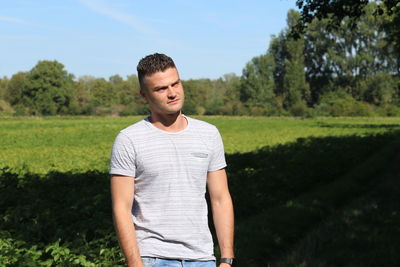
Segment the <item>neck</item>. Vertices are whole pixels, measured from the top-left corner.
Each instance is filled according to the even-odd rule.
[[[181,131],[185,129],[187,125],[187,121],[184,117],[180,111],[179,112],[172,114],[163,114],[163,115],[152,112],[150,118],[151,123],[156,127],[162,130],[169,132],[177,132]]]

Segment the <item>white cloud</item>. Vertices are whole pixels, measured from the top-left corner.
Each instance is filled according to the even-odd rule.
[[[152,29],[140,21],[136,16],[122,12],[112,7],[102,0],[77,0],[81,3],[86,6],[93,11],[99,14],[104,15],[115,20],[127,25],[136,31],[145,34],[156,34],[156,32]]]

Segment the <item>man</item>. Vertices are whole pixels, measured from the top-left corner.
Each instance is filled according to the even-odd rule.
[[[234,224],[232,203],[228,188],[225,169],[226,165],[221,137],[217,129],[212,125],[183,115],[181,111],[184,103],[184,92],[178,72],[172,59],[166,55],[157,53],[141,59],[137,67],[141,95],[147,103],[151,113],[149,117],[130,126],[120,132],[114,142],[110,164],[111,186],[115,229],[128,266],[137,267],[185,266],[202,267],[216,266],[213,251],[212,237],[208,228],[207,205],[205,198],[206,185],[209,191],[215,227],[222,258],[219,267],[230,267],[234,258],[233,245],[233,232]]]

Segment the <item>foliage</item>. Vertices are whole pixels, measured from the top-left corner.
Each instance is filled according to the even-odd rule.
[[[398,164],[389,162],[385,166],[386,170],[366,193],[352,201],[344,208],[325,220],[322,224],[311,231],[295,245],[287,255],[275,262],[274,266],[296,266],[301,263],[305,266],[343,266],[347,265],[356,266],[397,266],[400,260],[399,255],[391,244],[398,244],[400,235],[398,225],[400,221],[399,206],[399,194],[400,186],[398,176],[394,173],[398,172]],[[395,156],[394,160],[399,159]]]
[[[374,4],[375,1],[361,0],[338,0],[334,1],[326,0],[297,0],[296,3],[301,11],[301,21],[297,24],[292,33],[297,36],[304,31],[308,23],[312,22],[313,19],[320,19],[329,18],[328,29],[339,28],[343,20],[347,18],[351,20],[350,26],[353,28],[359,23],[359,18],[365,14],[365,8],[370,3]],[[375,9],[374,16],[386,17],[386,21],[381,24],[381,30],[387,32],[386,39],[394,45],[397,58],[400,56],[400,34],[398,25],[400,20],[400,4],[398,0],[384,0],[379,2]]]
[[[45,115],[66,114],[71,113],[71,109],[73,110],[74,103],[73,76],[67,73],[62,64],[56,61],[39,61],[38,64],[26,75],[27,83],[21,88],[21,103],[29,109],[29,114],[41,114]]]
[[[359,118],[318,119],[219,117],[200,117],[214,124],[220,129],[226,147],[230,187],[235,204],[237,256],[249,266],[263,266],[280,258],[286,259],[286,251],[342,208],[359,196],[375,187],[381,170],[387,170],[388,162],[399,147],[397,142],[400,120],[396,118],[363,119]],[[0,261],[4,266],[123,266],[123,260],[112,224],[109,184],[107,169],[109,155],[113,139],[119,130],[140,119],[139,117],[122,118],[6,118],[0,122],[0,134],[5,137],[0,140],[1,153],[0,192]],[[390,256],[392,252],[383,248],[391,247],[396,244],[389,240],[378,244],[372,244],[381,266],[398,264],[398,260]],[[376,210],[375,216],[387,220],[398,220],[398,216]],[[385,223],[387,236],[396,232],[396,221]]]
[[[321,19],[327,17],[331,14],[333,15],[334,19],[331,24],[331,28],[332,27],[338,26],[344,18],[349,17],[357,19],[359,17],[364,14],[364,8],[369,1],[367,0],[338,0],[334,1],[324,0],[297,0],[296,5],[302,10],[302,23],[307,23],[311,22],[315,18]]]
[[[67,173],[51,173],[44,177],[31,174],[27,174],[22,178],[3,169],[0,181],[0,189],[3,196],[0,206],[3,216],[0,220],[1,229],[0,244],[3,248],[0,253],[1,262],[10,263],[10,265],[35,266],[116,266],[122,263],[120,252],[116,249],[117,245],[115,235],[107,234],[112,232],[112,220],[110,211],[108,179],[107,175],[91,172],[80,175],[74,175]]]
[[[14,112],[14,110],[9,103],[5,101],[0,99],[0,115],[12,115]]]
[[[273,108],[275,104],[274,86],[273,73],[275,67],[273,58],[269,55],[260,55],[262,56],[255,57],[247,64],[243,71],[243,75],[241,80],[240,95],[240,100],[249,106],[253,107],[266,108]],[[263,114],[253,114],[256,115],[265,115]]]
[[[28,172],[42,174],[55,171],[79,173],[89,170],[97,170],[103,172],[107,171],[111,146],[116,134],[122,129],[143,118],[143,116],[127,117],[117,119],[112,117],[104,118],[85,117],[79,118],[56,118],[52,117],[40,118],[35,117],[29,118],[4,118],[0,123],[0,168],[7,167],[11,168],[12,172],[23,174]],[[332,136],[363,135],[386,132],[385,124],[395,128],[400,122],[398,118],[376,118],[372,119],[350,118],[327,119],[323,118],[309,119],[305,120],[289,118],[237,117],[199,117],[217,126],[222,133],[226,153],[247,152],[266,146],[272,146],[293,141],[301,137],[315,136],[319,137]],[[368,128],[361,126],[367,122],[376,126]],[[354,124],[352,128],[342,126],[342,124]]]
[[[330,92],[323,95],[321,99],[320,104],[315,108],[319,114],[324,114],[328,116],[370,116],[372,112],[371,106],[366,103],[364,103],[357,101],[349,94],[343,91],[339,91],[335,92]]]
[[[368,102],[374,104],[378,106],[383,106],[392,104],[395,99],[397,85],[394,78],[390,74],[384,73],[378,73],[365,80],[362,86],[363,87],[362,91],[364,91],[364,99]]]
[[[395,141],[395,134],[391,135],[359,138],[355,137],[335,137],[316,139],[310,138],[302,139],[295,143],[281,146],[263,151],[249,153],[237,158],[234,163],[243,162],[241,166],[241,172],[236,174],[241,179],[234,179],[232,187],[234,203],[241,203],[236,212],[238,224],[237,235],[241,237],[237,241],[237,254],[239,258],[245,258],[248,266],[259,266],[259,262],[264,260],[271,261],[279,257],[285,258],[285,248],[290,247],[293,242],[300,239],[315,226],[330,215],[334,215],[335,211],[359,195],[373,188],[378,179],[380,173],[387,170],[387,159],[393,157],[398,150],[400,144]],[[252,192],[253,198],[240,192]],[[381,251],[380,255],[386,255]],[[394,231],[393,228],[387,231]],[[253,183],[249,181],[258,181]]]
[[[205,107],[209,99],[209,95],[211,85],[211,81],[205,79],[203,80],[190,80],[182,82],[185,89],[185,101],[184,112],[188,114],[204,115],[205,111]]]
[[[28,85],[27,73],[23,72],[18,72],[12,76],[7,86],[7,90],[5,94],[5,98],[4,99],[10,103],[12,105],[17,105],[22,99],[23,95],[23,91]]]
[[[393,58],[393,54],[389,52],[392,48],[391,44],[385,40],[385,33],[379,30],[381,20],[373,16],[374,4],[369,4],[365,10],[365,15],[359,18],[359,22],[356,27],[350,28],[350,19],[344,19],[338,28],[328,31],[329,19],[318,20],[314,20],[309,24],[307,32],[305,33],[306,47],[306,63],[307,75],[311,90],[313,102],[318,103],[321,96],[330,91],[341,90],[343,89],[357,100],[375,104],[372,100],[371,91],[366,90],[366,86],[374,77],[378,77],[383,73],[387,73],[384,75],[395,77],[396,69],[398,62]],[[386,90],[386,99],[393,99],[397,97],[394,90]],[[398,77],[393,79],[398,81]]]
[[[285,43],[286,54],[283,79],[283,90],[285,90],[286,94],[284,94],[284,107],[288,109],[294,106],[304,106],[310,99],[309,85],[306,81],[305,69],[304,60],[305,62],[304,54],[305,44],[304,39],[299,39],[295,40],[287,34],[287,39]],[[290,10],[288,13],[287,23],[289,29],[293,27],[299,19],[299,14],[293,10]]]

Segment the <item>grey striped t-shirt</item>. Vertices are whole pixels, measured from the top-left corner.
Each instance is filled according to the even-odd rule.
[[[226,167],[222,139],[216,127],[208,123],[188,117],[186,117],[188,124],[184,130],[174,133],[163,131],[153,126],[147,118],[126,128],[119,133],[113,145],[110,166],[110,174],[116,174],[135,177],[135,194],[132,212],[141,256],[191,260],[214,260],[212,236],[208,227],[207,210],[207,203],[205,199],[207,172],[221,169]]]

